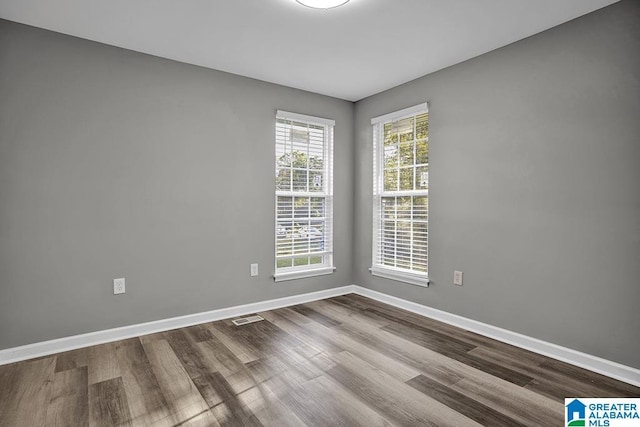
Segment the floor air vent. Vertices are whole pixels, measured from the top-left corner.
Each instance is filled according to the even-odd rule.
[[[253,315],[255,316],[250,316],[233,320],[232,322],[237,326],[239,326],[264,320],[261,316],[257,315]]]

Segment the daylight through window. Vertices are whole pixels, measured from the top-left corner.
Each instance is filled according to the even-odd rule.
[[[276,221],[275,228],[276,250],[276,281],[329,273],[333,272],[332,218],[333,214],[333,179],[333,133],[334,121],[292,113],[278,111],[276,121]]]
[[[374,140],[374,205],[372,274],[424,286],[428,285],[428,185],[429,181],[428,166],[429,143],[428,138],[428,110],[426,103],[377,118],[372,120]]]

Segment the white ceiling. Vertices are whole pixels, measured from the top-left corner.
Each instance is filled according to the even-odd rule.
[[[305,7],[292,0],[0,0],[0,17],[10,20],[137,51],[354,101],[516,41],[613,3],[618,0],[352,0],[344,6],[328,10],[316,10]]]

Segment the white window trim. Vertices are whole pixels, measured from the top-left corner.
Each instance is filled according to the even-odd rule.
[[[326,264],[315,266],[305,266],[286,268],[278,270],[276,266],[277,260],[274,264],[275,271],[273,277],[275,282],[279,282],[324,275],[332,274],[336,269],[333,258],[333,246],[334,242],[333,229],[333,156],[334,134],[335,120],[295,113],[281,110],[277,110],[276,117],[283,119],[324,126],[326,139],[325,154],[326,157],[324,174],[327,187],[327,194],[323,194],[328,211],[328,215],[325,218],[325,225],[331,234],[329,238],[331,246],[331,250],[324,255],[329,259]],[[298,195],[306,197],[317,197],[317,194],[301,194],[298,192],[286,192],[294,196]],[[276,205],[275,226],[277,227],[278,222]],[[278,192],[276,190],[275,194],[277,200]]]
[[[279,282],[312,277],[323,275],[333,274],[337,267],[323,267],[310,268],[303,270],[285,272],[274,274],[274,278],[275,282]]]
[[[403,282],[414,285],[425,287],[429,287],[429,281],[428,277],[422,274],[406,272],[407,271],[397,270],[391,267],[382,267],[377,265],[371,267],[369,270],[372,275],[385,278]]]
[[[317,117],[296,113],[281,110],[277,110],[276,117],[291,120],[321,125],[335,127],[335,120]]]
[[[406,108],[402,110],[390,113],[380,116],[371,119],[371,124],[374,125],[392,121],[396,121],[421,113],[428,112],[428,103],[423,103],[418,105],[411,107]]]
[[[378,169],[383,165],[383,151],[378,147],[382,142],[381,136],[383,123],[401,120],[405,118],[423,113],[429,110],[427,102],[410,107],[370,119],[374,130],[374,189],[373,199],[374,201],[374,209],[372,233],[372,265],[369,270],[372,275],[402,282],[423,287],[429,287],[429,279],[427,274],[412,272],[388,266],[383,266],[376,263],[377,247],[378,240],[377,239],[380,212],[378,199],[382,198],[382,173],[378,173]],[[395,192],[394,195],[401,196],[406,194],[400,192]]]

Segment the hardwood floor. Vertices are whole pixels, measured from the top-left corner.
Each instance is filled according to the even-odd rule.
[[[260,313],[266,320],[238,327],[226,320],[86,348],[0,367],[0,426],[84,425],[169,426],[295,426],[310,425],[333,426],[432,426],[555,426],[563,424],[564,397],[640,397],[639,388],[362,297],[351,295]]]

